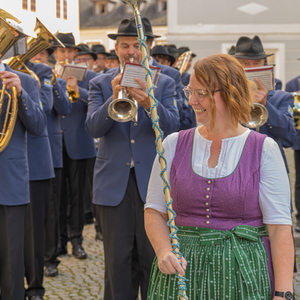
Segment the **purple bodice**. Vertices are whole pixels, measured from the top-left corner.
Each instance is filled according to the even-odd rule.
[[[171,195],[173,199],[173,208],[176,213],[176,224],[184,226],[204,227],[222,230],[229,230],[238,225],[242,225],[259,226],[263,225],[261,210],[259,204],[259,189],[261,153],[265,136],[252,131],[249,135],[246,142],[239,162],[235,170],[228,176],[221,178],[205,178],[194,173],[192,166],[192,156],[194,132],[197,128],[179,132],[175,155],[171,168],[170,176],[171,190]]]

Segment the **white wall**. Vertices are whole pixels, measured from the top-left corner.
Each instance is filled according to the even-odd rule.
[[[54,33],[58,30],[62,32],[73,32],[77,43],[79,43],[79,7],[78,0],[67,0],[67,9],[68,20],[63,20],[63,0],[61,0],[61,15],[60,19],[56,18],[56,0],[36,0],[36,12],[31,12],[30,7],[30,0],[28,0],[28,10],[22,9],[22,0],[0,0],[0,7],[19,19],[22,23],[20,25],[24,30],[25,33],[35,36],[33,31],[36,21],[37,16],[44,25],[45,25],[50,32]]]

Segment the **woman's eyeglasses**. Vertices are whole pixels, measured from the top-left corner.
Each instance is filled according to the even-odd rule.
[[[183,88],[184,93],[187,99],[191,99],[189,98],[191,97],[193,93],[197,101],[202,102],[208,93],[209,92],[204,92],[204,91],[200,89],[195,89],[194,91],[189,87],[187,86]],[[221,89],[220,89],[213,91],[216,92],[221,91]]]

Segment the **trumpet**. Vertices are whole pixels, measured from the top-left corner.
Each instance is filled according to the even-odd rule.
[[[56,76],[59,77],[61,77],[64,69],[64,66],[69,64],[69,62],[67,58],[65,61],[60,61],[56,63],[54,68],[56,72],[56,73],[52,78],[52,84],[53,86],[56,82]],[[80,95],[75,89],[70,86],[67,86],[67,91],[69,95],[69,99],[71,103],[74,103],[79,99]]]
[[[126,122],[133,121],[135,126],[137,125],[138,119],[138,102],[129,95],[127,95],[125,90],[123,89],[119,92],[118,97],[119,98],[114,100],[109,104],[108,109],[108,115],[114,120],[120,122]],[[121,73],[123,72],[123,68],[120,64]],[[130,58],[130,62],[133,62],[133,58]]]
[[[300,101],[299,96],[300,98],[300,92],[292,92],[294,93],[290,93],[293,95],[294,99],[293,116],[295,128],[298,130],[300,130]]]
[[[245,124],[244,122],[243,124],[244,126],[251,129],[257,129],[262,126],[267,122],[268,116],[269,116],[268,111],[263,105],[258,103],[254,103],[250,113],[251,118],[249,122]]]

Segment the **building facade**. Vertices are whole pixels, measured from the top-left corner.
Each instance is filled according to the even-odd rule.
[[[300,30],[300,21],[299,17],[300,5],[300,1],[296,0],[283,1],[275,0],[255,0],[255,2],[247,0],[234,0],[230,1],[216,0],[212,1],[194,0],[168,0],[168,32],[166,36],[168,43],[175,44],[179,47],[182,46],[187,46],[197,55],[194,60],[216,53],[227,53],[232,45],[236,44],[237,39],[241,36],[247,36],[252,38],[254,35],[258,35],[262,41],[266,52],[275,54],[268,63],[275,63],[275,77],[281,79],[284,87],[286,82],[300,74]]]
[[[54,33],[58,31],[63,32],[73,32],[76,40],[79,44],[79,7],[78,0],[12,0],[6,1],[2,0],[0,7],[11,14],[16,17],[22,22],[19,26],[23,28],[24,32],[30,35],[34,35],[34,29],[36,21],[36,17],[44,24],[51,33]]]

